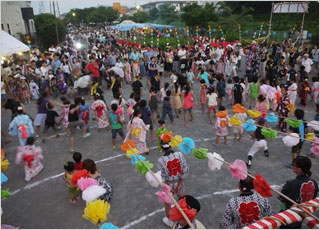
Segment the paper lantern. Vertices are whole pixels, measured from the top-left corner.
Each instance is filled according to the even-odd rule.
[[[85,209],[83,217],[86,219],[91,221],[94,225],[98,224],[100,225],[107,220],[107,215],[110,211],[110,205],[109,203],[102,200],[96,200],[93,202],[89,202]]]
[[[263,114],[259,111],[256,111],[248,110],[247,112],[250,117],[254,119],[259,117]]]
[[[290,147],[294,146],[298,144],[300,140],[299,134],[295,133],[291,133],[291,134],[286,136],[282,138],[283,142],[286,146]]]
[[[178,145],[179,150],[183,153],[186,154],[190,154],[193,150],[195,147],[195,143],[193,139],[188,137],[184,137],[183,140],[183,142]]]
[[[196,158],[201,159],[206,159],[207,157],[208,149],[200,147],[199,149],[195,149],[191,152],[195,155]]]
[[[176,135],[171,139],[170,143],[169,143],[171,147],[178,147],[178,146],[183,140],[182,136],[178,135]]]
[[[231,117],[230,120],[230,124],[233,126],[240,126],[242,124],[241,120],[235,117]]]

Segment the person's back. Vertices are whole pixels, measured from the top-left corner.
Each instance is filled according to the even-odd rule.
[[[259,90],[259,84],[256,82],[252,82],[250,85],[250,98],[255,99],[257,99]]]

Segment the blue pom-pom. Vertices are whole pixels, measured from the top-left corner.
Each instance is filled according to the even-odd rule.
[[[267,122],[273,123],[277,123],[278,121],[278,117],[276,116],[275,115],[272,111],[269,115],[268,114],[266,118]]]
[[[4,173],[1,173],[1,185],[6,182],[8,181],[8,179]]]
[[[255,121],[252,119],[248,119],[244,124],[244,129],[248,132],[253,132],[258,128],[254,125]]]
[[[145,161],[147,159],[143,156],[139,155],[139,158],[135,155],[131,154],[130,153],[131,158],[132,156],[131,163],[134,167],[136,164],[136,160],[138,163],[140,157],[141,160],[142,158],[142,161]]]
[[[119,228],[111,223],[105,223],[99,228],[102,229],[119,229]]]
[[[186,154],[190,154],[193,150],[195,147],[195,143],[193,139],[188,137],[184,137],[183,140],[183,142],[178,145],[179,150],[183,153]]]

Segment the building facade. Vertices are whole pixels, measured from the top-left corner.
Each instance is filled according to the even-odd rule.
[[[36,32],[35,28],[33,8],[31,6],[31,1],[1,1],[1,29],[18,39],[21,39],[21,36],[25,35],[29,35],[34,36]]]
[[[180,13],[183,7],[186,7],[184,6],[188,5],[198,2],[196,1],[154,1],[143,5],[141,5],[142,10],[146,12],[148,12],[154,8],[158,8],[162,5],[164,4],[168,4],[173,7],[174,7],[175,11],[175,12]]]

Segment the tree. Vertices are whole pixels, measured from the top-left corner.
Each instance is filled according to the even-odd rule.
[[[149,16],[152,21],[156,20],[159,16],[159,10],[155,7],[153,8],[149,11]]]
[[[185,6],[182,11],[181,18],[188,26],[198,26],[206,28],[209,22],[217,21],[218,18],[215,11],[216,11],[216,7],[211,3],[206,3],[203,7],[197,4],[193,4]]]
[[[57,44],[56,35],[55,21],[57,21],[57,23],[59,34],[60,42],[64,40],[66,31],[66,27],[64,23],[53,15],[51,14],[40,14],[35,16],[35,26],[37,33],[37,35],[40,41],[42,46],[46,49],[50,47],[51,45],[56,44]]]
[[[132,17],[132,19],[133,21],[138,23],[142,23],[146,22],[150,20],[149,14],[145,12],[141,11],[137,11],[139,12],[134,13]]]
[[[179,18],[177,12],[175,12],[175,8],[169,4],[163,4],[159,6],[159,15],[162,20],[167,24],[171,23]]]
[[[100,6],[96,8],[95,8],[88,14],[87,19],[88,22],[97,23],[102,23],[106,22],[110,23],[116,20],[119,16],[118,12],[117,12],[111,7]]]

